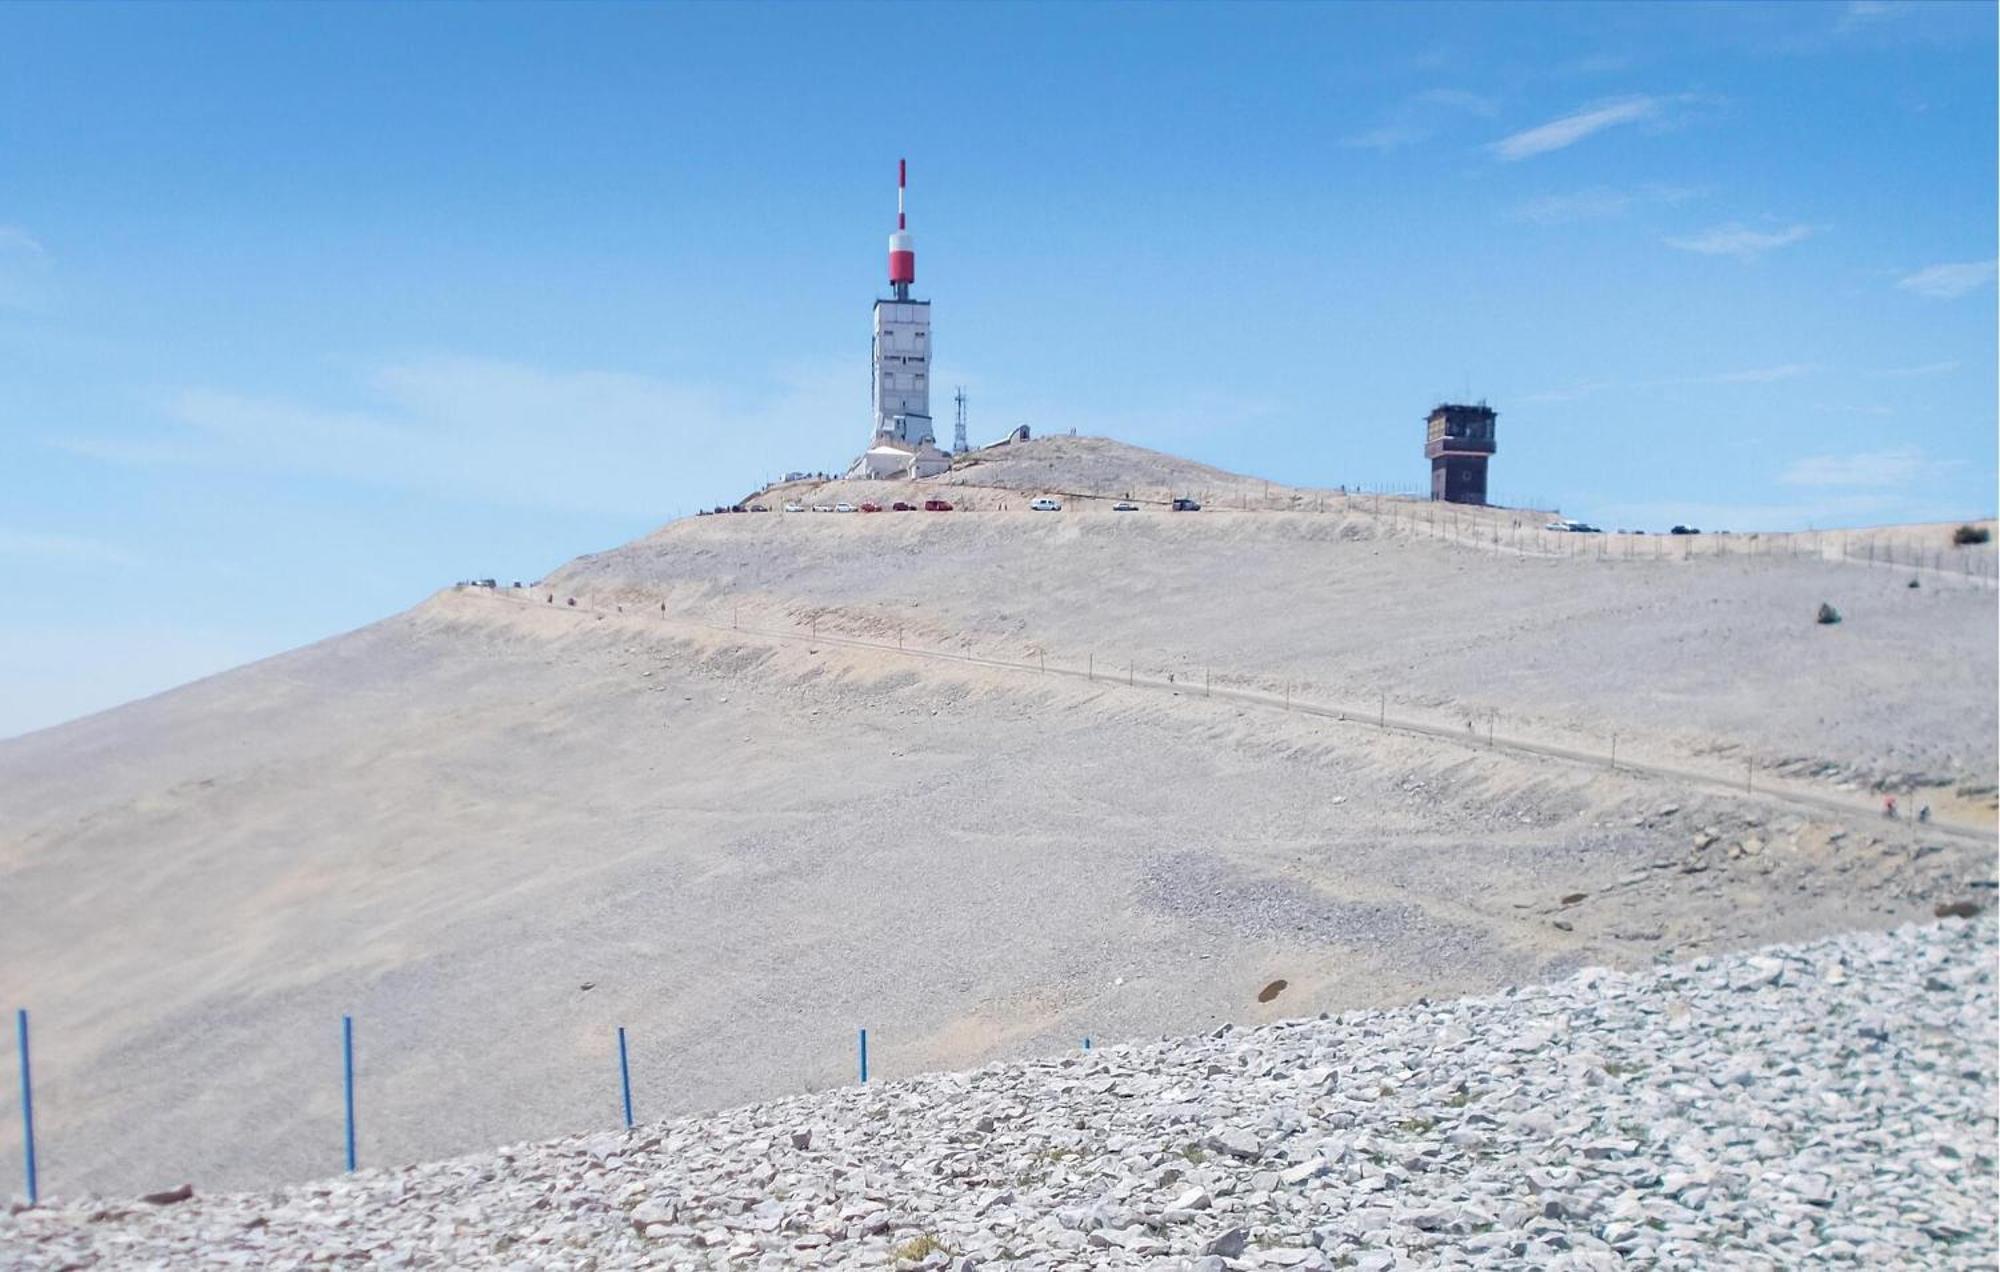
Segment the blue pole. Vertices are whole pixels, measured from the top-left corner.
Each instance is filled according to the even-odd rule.
[[[868,1077],[867,1030],[864,1028],[859,1030],[859,1070],[861,1083],[866,1084]]]
[[[1087,1051],[1092,1049],[1091,1039],[1086,1036],[1083,1040],[1083,1049]]]
[[[24,1141],[26,1185],[30,1206],[38,1204],[38,1175],[33,1120],[33,1115],[28,1012],[24,1009],[17,1009],[17,1026]]]
[[[357,1169],[353,1050],[353,1023],[351,1015],[343,1015],[343,1054],[345,1089],[346,1151],[346,1170],[351,1173]]]
[[[617,1032],[624,1118],[625,1125],[629,1130],[634,1124],[634,1120],[627,1049],[626,1032],[623,1026],[619,1026]]]

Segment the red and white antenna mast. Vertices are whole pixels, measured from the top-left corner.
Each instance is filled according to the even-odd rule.
[[[915,282],[915,257],[913,240],[907,231],[905,210],[906,160],[899,159],[897,229],[889,238],[889,278],[896,300],[908,300],[909,287]]]

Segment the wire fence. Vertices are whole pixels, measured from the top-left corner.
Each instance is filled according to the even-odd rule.
[[[690,627],[780,641],[825,644],[978,667],[1255,704],[1388,731],[1672,780],[1723,793],[1758,793],[1847,815],[1874,811],[1870,798],[1827,792],[1824,778],[1837,777],[1852,787],[1887,792],[1891,784],[1829,767],[1825,762],[1794,758],[1762,765],[1748,747],[1731,742],[1711,745],[1705,755],[1730,755],[1729,763],[1635,758],[1634,749],[1657,754],[1638,729],[1552,730],[1545,723],[1513,718],[1504,734],[1498,709],[1454,707],[1447,713],[1399,697],[1392,705],[1387,689],[1377,690],[1371,703],[1342,703],[1329,698],[1327,687],[1303,677],[1248,673],[1191,657],[1155,656],[1143,665],[1137,654],[1059,651],[1034,642],[1015,656],[979,645],[963,634],[939,633],[932,620],[815,608],[803,616],[784,610],[782,627],[757,621],[770,616],[767,604],[754,600],[746,623],[742,600],[705,596],[693,603],[632,593],[584,597],[517,585],[511,589],[471,589],[517,605],[585,617]],[[1986,830],[1937,821],[1939,833],[1988,838]]]
[[[343,1120],[341,1141],[327,1143],[328,1168],[338,1159],[349,1174],[361,1169],[363,1085],[370,1075],[365,1065],[357,1063],[357,1023],[354,1014],[341,1015],[338,1036]],[[24,1196],[31,1207],[42,1203],[40,1156],[44,1146],[37,1134],[34,1113],[35,1082],[30,1041],[30,1016],[28,1008],[16,1008],[17,1067],[19,1079],[19,1126],[22,1146]],[[625,1025],[615,1026],[617,1065],[615,1089],[605,1074],[606,1106],[621,1110],[623,1127],[629,1129],[637,1125],[632,1082],[631,1050]],[[864,1027],[856,1030],[856,1081],[864,1086],[870,1082],[869,1031]],[[145,1197],[149,1201],[177,1201],[193,1194],[187,1187]],[[1092,1039],[1084,1036],[1081,1045],[1086,1052],[1092,1049]],[[334,1036],[329,1030],[328,1047],[332,1050]],[[588,1128],[573,1128],[571,1134]]]
[[[1657,534],[1643,531],[1580,532],[1558,527],[1549,520],[1555,510],[1531,500],[1524,505],[1465,505],[1429,500],[1426,489],[1401,485],[1314,490],[1245,481],[1225,487],[1129,487],[1115,485],[1009,491],[986,487],[928,487],[926,497],[943,497],[959,512],[1018,511],[1043,493],[1094,512],[1123,503],[1154,509],[1172,509],[1178,500],[1191,500],[1209,510],[1278,511],[1370,517],[1394,532],[1513,555],[1610,561],[1778,557],[1912,571],[1918,577],[1961,580],[1991,588],[2000,587],[2000,546],[1992,542],[1956,543],[1950,528],[1770,532]],[[881,508],[892,509],[901,501],[914,513],[921,506],[883,494]],[[800,505],[803,511],[838,505]]]

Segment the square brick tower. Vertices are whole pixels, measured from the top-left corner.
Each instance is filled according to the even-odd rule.
[[[1432,462],[1432,500],[1484,506],[1487,501],[1487,464],[1496,449],[1495,428],[1497,413],[1482,402],[1476,405],[1440,404],[1428,415],[1425,454]]]

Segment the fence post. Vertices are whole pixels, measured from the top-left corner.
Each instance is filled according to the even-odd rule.
[[[1094,680],[1094,651],[1087,655],[1087,680]]]
[[[28,1011],[24,1008],[17,1010],[17,1030],[23,1127],[26,1189],[30,1206],[38,1205],[39,1199],[36,1150],[34,1133]]]
[[[1610,738],[1610,752],[1609,767],[1615,771],[1616,763],[1616,742],[1617,734],[1613,732]]]
[[[353,1023],[351,1015],[343,1015],[343,1065],[344,1073],[346,1170],[352,1174],[357,1168],[356,1131],[353,1052]]]
[[[634,1123],[626,1033],[625,1029],[622,1025],[617,1027],[617,1035],[624,1121],[626,1127],[630,1130]]]
[[[868,1053],[867,1030],[863,1027],[859,1032],[859,1080],[864,1085],[868,1080]]]
[[[1378,718],[1378,727],[1382,728],[1386,728],[1386,691],[1382,691],[1380,699],[1380,706]]]

